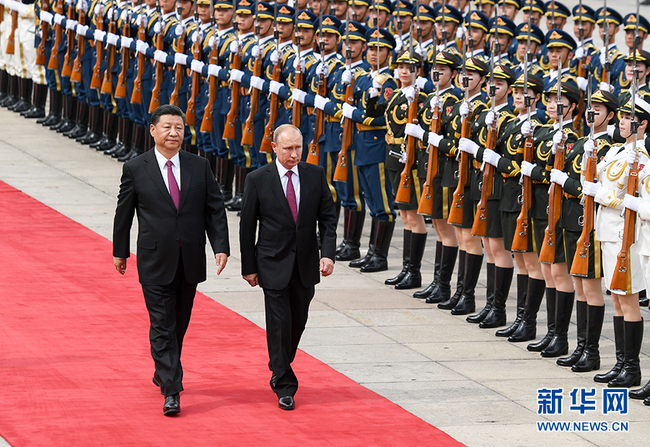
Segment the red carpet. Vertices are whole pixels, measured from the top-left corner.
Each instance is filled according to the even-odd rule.
[[[165,418],[161,411],[163,399],[151,381],[153,366],[148,347],[148,318],[132,257],[126,277],[122,278],[114,271],[109,241],[0,181],[0,256],[3,261],[0,276],[1,309],[0,314],[0,434],[13,446],[220,446],[459,446],[457,441],[382,397],[348,379],[321,362],[301,352],[295,366],[301,381],[295,412],[281,411],[269,386],[264,331],[247,320],[203,295],[198,295],[183,354],[186,391],[181,394],[182,413],[177,418]]]

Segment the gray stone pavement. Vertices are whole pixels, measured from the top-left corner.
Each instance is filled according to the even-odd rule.
[[[630,401],[628,415],[603,416],[598,412],[583,415],[569,411],[569,391],[575,387],[596,388],[599,400],[604,387],[591,381],[593,374],[576,374],[526,350],[526,344],[512,344],[494,336],[494,330],[484,330],[410,296],[412,291],[396,291],[383,284],[384,279],[393,276],[401,266],[401,243],[402,227],[398,224],[390,253],[388,273],[364,274],[337,262],[333,276],[324,279],[318,287],[301,348],[362,385],[382,395],[469,446],[547,446],[553,444],[572,446],[599,446],[635,442],[641,446],[650,435],[650,408],[637,401]],[[109,239],[121,171],[120,163],[0,108],[0,179]],[[234,213],[228,213],[232,254],[224,274],[216,278],[214,266],[209,265],[209,280],[199,286],[200,291],[264,328],[262,291],[250,288],[240,277],[238,219]],[[542,433],[537,431],[535,421],[629,421],[629,433]],[[559,416],[537,416],[537,388],[564,388],[564,413]],[[614,363],[611,300],[606,299],[608,305],[601,345],[603,371]],[[435,234],[430,231],[423,269],[426,283],[431,279]],[[479,309],[484,303],[486,277],[482,272],[477,291]],[[646,341],[641,358],[643,370],[650,371],[650,344]],[[545,332],[545,312],[541,310],[538,326],[540,334]],[[508,303],[510,322],[514,314],[514,290]],[[573,323],[570,330],[571,343],[574,347],[575,327]],[[363,234],[363,245],[367,243],[369,226]]]

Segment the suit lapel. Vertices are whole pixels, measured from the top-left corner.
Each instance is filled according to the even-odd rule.
[[[152,149],[145,154],[150,154],[144,159],[145,165],[145,169],[156,186],[164,197],[168,204],[176,211],[176,208],[169,192],[169,191],[165,185],[159,165],[158,165],[156,157],[154,153],[155,149]]]
[[[286,197],[284,193],[277,168],[274,161],[271,164],[267,165],[267,174],[270,178],[269,179],[269,183],[273,192],[284,211],[286,215],[290,220],[295,225],[291,211]]]
[[[193,168],[192,158],[182,150],[179,153],[180,165],[181,179],[181,183],[179,205],[179,211],[184,202],[187,197],[189,188],[191,183]]]

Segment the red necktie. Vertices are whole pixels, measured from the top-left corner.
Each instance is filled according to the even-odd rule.
[[[178,184],[172,170],[173,163],[169,159],[166,163],[167,169],[169,189],[172,200],[177,210],[179,206],[179,198],[180,196]]]
[[[286,194],[289,206],[295,223],[297,224],[297,219],[298,215],[296,197],[294,187],[292,181],[292,176],[293,172],[288,170],[286,174],[288,178],[287,186],[287,190]]]

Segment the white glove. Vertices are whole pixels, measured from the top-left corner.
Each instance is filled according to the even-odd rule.
[[[352,119],[353,112],[357,110],[357,108],[349,104],[345,103],[344,103],[342,105],[342,113],[345,118]]]
[[[483,153],[483,158],[484,162],[496,167],[501,157],[499,154],[494,151],[490,149],[485,149]]]
[[[304,72],[306,68],[306,62],[303,58],[297,57],[295,57],[294,60],[293,65],[294,69],[296,69],[297,70],[300,65],[300,71]]]
[[[278,64],[280,59],[279,54],[276,49],[271,53],[270,58],[270,60],[273,65],[277,65]]]
[[[95,29],[94,32],[94,40],[98,42],[103,42],[103,40],[106,34],[105,32],[98,29]]]
[[[127,10],[123,10],[120,16],[120,20],[123,22],[125,21],[129,21],[129,11]]]
[[[428,143],[433,146],[438,147],[440,142],[443,138],[444,137],[440,135],[433,132],[429,132],[428,137]]]
[[[177,37],[181,37],[185,31],[185,26],[181,23],[180,23],[176,25],[175,30],[175,34]]]
[[[561,130],[557,130],[553,137],[553,144],[551,150],[552,154],[555,154],[563,138],[564,134]]]
[[[232,69],[230,73],[230,78],[232,82],[235,82],[240,83],[242,78],[244,74],[244,72],[240,70],[234,69]]]
[[[299,89],[294,89],[292,93],[292,99],[297,102],[304,105],[304,101],[306,96],[306,92]]]
[[[584,47],[582,45],[575,50],[574,55],[575,59],[579,61],[584,57],[585,53]]]
[[[148,43],[140,40],[138,40],[136,44],[136,50],[140,53],[144,55],[146,55],[146,52],[149,47]]]
[[[636,159],[636,152],[635,150],[631,150],[627,152],[626,157],[626,161],[628,169],[632,167]]]
[[[427,79],[423,77],[419,76],[416,79],[416,84],[418,88],[418,89],[422,90],[427,82]]]
[[[113,46],[117,46],[118,40],[119,40],[119,36],[113,33],[107,33],[106,38],[107,36],[107,42],[108,44]]]
[[[533,170],[537,165],[526,161],[522,161],[521,167],[521,171],[522,175],[529,177],[530,177]]]
[[[576,79],[577,83],[579,87],[582,91],[587,91],[588,85],[588,81],[586,78],[578,76]]]
[[[272,93],[276,95],[278,95],[280,90],[283,86],[283,84],[279,82],[271,80],[269,86],[269,91]]]
[[[200,30],[198,30],[193,33],[192,32],[191,39],[192,43],[196,43],[201,37],[202,39],[202,34]]]
[[[368,92],[371,99],[376,97],[379,96],[379,90],[375,88],[370,88]]]
[[[394,50],[397,55],[401,50],[402,46],[402,42],[400,36],[397,34],[393,35],[394,38],[396,43],[396,48],[395,46]]]
[[[66,23],[66,30],[74,30],[76,25],[79,23],[75,20],[67,20]]]
[[[393,77],[395,80],[399,80],[399,72],[397,68],[395,68],[393,72]]]
[[[50,12],[41,10],[39,16],[41,21],[45,22],[51,25],[53,20],[53,16]]]
[[[187,65],[187,61],[188,57],[186,54],[180,53],[175,53],[174,60],[176,65]]]
[[[83,0],[79,0],[79,1],[77,4],[77,8],[79,11],[83,10],[85,14],[86,13],[88,12],[89,6],[87,2]]]
[[[123,48],[128,47],[130,47],[134,39],[126,36],[122,36],[120,39],[120,43]]]
[[[415,90],[413,85],[401,89],[404,95],[408,101],[408,103],[410,103],[414,100],[415,96]]]
[[[61,25],[64,18],[66,18],[62,15],[57,13],[54,16],[54,20],[55,24],[60,25]]]
[[[475,143],[475,142],[468,138],[461,138],[458,144],[458,148],[461,152],[465,152],[473,156],[475,156],[479,148],[478,144]]]
[[[139,27],[142,25],[143,17],[143,15],[139,13],[136,19],[136,26]]]
[[[466,31],[465,27],[463,26],[461,26],[457,28],[456,34],[456,38],[458,39],[462,39]]]
[[[602,47],[604,48],[601,48],[599,57],[600,61],[600,64],[604,67],[607,61],[606,58],[606,47]]]
[[[425,56],[425,51],[421,45],[421,44],[418,43],[415,48],[414,50],[415,52],[416,53],[421,56]]]
[[[416,124],[410,123],[406,123],[405,129],[404,134],[405,132],[405,135],[414,137],[418,139],[418,140],[422,140],[424,138],[425,130],[420,126]]]
[[[377,90],[381,90],[383,86],[382,84],[375,79],[373,78],[372,84],[373,88]]]
[[[583,147],[584,153],[584,157],[589,159],[592,155],[595,148],[595,144],[594,140],[590,139],[587,139]]]
[[[408,158],[408,154],[406,152],[402,152],[398,160],[400,163],[405,164],[406,164]]]
[[[109,7],[107,11],[105,16],[110,20],[110,19],[112,16],[114,9],[113,7]]]
[[[320,63],[319,63],[316,69],[316,76],[320,77],[322,73],[325,79],[328,75],[328,67],[324,64],[322,62]]]
[[[521,131],[523,136],[527,138],[527,137],[532,136],[533,132],[533,127],[530,121],[525,121],[522,126]]]
[[[156,22],[154,25],[154,26],[153,30],[155,34],[160,34],[162,30],[162,26],[160,21],[156,21]]]
[[[638,212],[643,200],[642,198],[633,196],[628,194],[627,193],[624,197],[623,202],[623,206],[626,208],[631,210],[635,212]]]
[[[239,51],[240,46],[240,42],[236,39],[232,41],[229,46],[229,51],[232,53],[238,53]]]
[[[602,91],[614,92],[614,86],[611,85],[606,82],[602,82],[599,85],[599,89]]]
[[[222,67],[218,65],[213,64],[209,64],[211,65],[208,65],[208,73],[209,75],[214,77],[218,77],[219,73],[222,69]]]
[[[154,55],[154,60],[158,62],[163,64],[166,62],[167,54],[167,53],[161,50],[155,50]]]
[[[486,126],[490,127],[493,125],[495,118],[495,113],[491,111],[490,110],[486,116],[485,121]]]
[[[330,101],[329,99],[324,97],[320,95],[316,95],[314,100],[314,104],[316,108],[320,110],[324,110],[324,108]]]
[[[97,4],[94,10],[94,14],[97,16],[98,16],[104,13],[105,9],[104,5],[101,3],[99,4]]]
[[[13,11],[18,11],[20,7],[21,3],[19,1],[13,0],[9,0],[2,3],[4,4],[4,5]]]
[[[192,71],[201,74],[202,72],[203,66],[205,65],[202,61],[194,59],[191,62],[190,67]]]
[[[351,83],[352,79],[352,75],[351,71],[347,68],[345,68],[341,76],[341,80],[343,84],[348,85]]]
[[[468,103],[464,101],[461,105],[459,111],[462,118],[466,118],[468,117],[470,112],[470,108]]]
[[[261,53],[261,49],[259,45],[254,45],[251,51],[252,58],[257,59],[260,55]]]
[[[556,169],[552,169],[550,173],[550,181],[559,185],[563,188],[568,178],[568,174],[560,170]]]
[[[252,76],[250,79],[250,86],[258,90],[263,90],[263,86],[264,82],[262,78],[256,76]]]
[[[583,194],[585,195],[594,197],[598,191],[602,186],[598,181],[598,183],[594,183],[586,181],[585,181],[583,185]]]
[[[79,35],[83,35],[85,36],[89,28],[88,26],[79,24],[76,28],[76,33]]]

